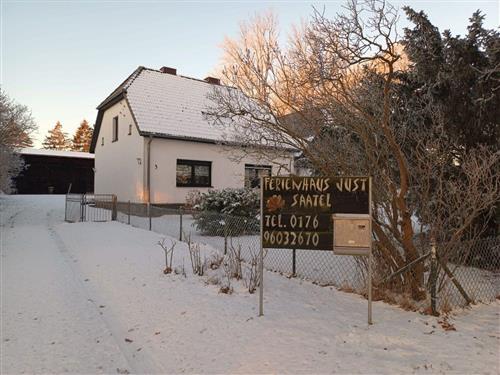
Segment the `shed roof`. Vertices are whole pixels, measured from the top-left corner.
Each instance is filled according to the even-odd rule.
[[[95,155],[87,152],[68,151],[64,151],[47,149],[23,148],[18,151],[19,154],[24,155],[36,155],[45,156],[60,157],[79,158],[94,159]]]

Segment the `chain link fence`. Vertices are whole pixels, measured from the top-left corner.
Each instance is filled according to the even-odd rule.
[[[374,286],[375,296],[379,298],[387,298],[404,306],[411,298],[411,308],[430,311],[433,304],[436,311],[445,311],[465,305],[469,302],[490,302],[500,295],[500,236],[471,242],[463,242],[438,262],[431,254],[431,244],[423,242],[418,245],[422,257],[406,268],[395,273],[382,265],[375,251],[374,264]],[[170,236],[183,241],[191,241],[206,244],[221,252],[237,251],[245,261],[249,262],[256,257],[260,250],[259,223],[258,218],[239,217],[218,213],[196,212],[182,208],[166,207],[128,202],[117,202],[117,221]],[[285,276],[302,278],[323,286],[330,285],[344,291],[366,295],[368,257],[338,256],[329,251],[290,249],[266,249],[264,265],[267,270],[277,272]],[[420,267],[424,295],[417,299],[409,297],[406,284],[410,274],[415,272],[416,267]]]

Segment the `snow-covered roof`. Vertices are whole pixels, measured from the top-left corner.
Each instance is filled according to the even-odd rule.
[[[36,155],[47,156],[60,157],[81,158],[94,159],[95,155],[87,152],[68,151],[64,151],[45,149],[23,148],[18,151],[19,154],[26,155]]]
[[[236,90],[232,88],[223,86],[206,81],[175,74],[175,69],[165,72],[140,66],[128,77],[97,107],[98,113],[90,151],[94,152],[104,112],[107,108],[126,98],[136,122],[140,135],[178,139],[182,139],[214,143],[219,141],[241,143],[241,132],[230,120],[224,126],[214,125],[203,115],[207,109],[217,107],[216,103],[212,102],[208,95],[215,89]],[[239,97],[239,93],[234,91],[235,95]],[[290,147],[283,144],[284,149]],[[271,147],[276,147],[276,145],[267,145]]]
[[[213,90],[214,85],[204,81],[148,69],[144,69],[133,78],[126,89],[126,95],[140,131],[144,133],[151,134],[218,141],[227,139],[227,131],[213,126],[204,118],[203,113],[211,103],[207,96]]]

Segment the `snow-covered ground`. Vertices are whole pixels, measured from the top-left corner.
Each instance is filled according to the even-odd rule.
[[[266,272],[265,277],[265,316],[257,317],[258,297],[248,293],[241,284],[233,281],[233,295],[220,294],[217,286],[206,283],[206,278],[192,275],[186,244],[178,243],[175,248],[174,266],[184,265],[188,275],[163,275],[164,254],[157,244],[162,235],[118,223],[64,223],[64,198],[56,196],[0,196],[1,254],[1,373],[118,373],[391,373],[481,373],[498,374],[500,370],[500,305],[498,301],[458,312],[448,320],[457,330],[445,330],[441,319],[410,312],[379,302],[374,302],[374,326],[366,325],[366,301],[359,296]],[[205,255],[211,251],[206,245]]]

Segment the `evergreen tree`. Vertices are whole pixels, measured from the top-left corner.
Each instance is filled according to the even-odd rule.
[[[89,152],[93,131],[93,128],[89,126],[88,122],[84,119],[76,131],[73,138],[72,143],[72,150],[74,151]]]
[[[71,147],[71,143],[68,138],[67,133],[63,132],[62,128],[62,124],[58,121],[53,129],[48,131],[48,134],[45,139],[42,145],[44,149],[63,150],[69,150]]]
[[[405,36],[403,43],[412,65],[405,78],[406,85],[419,100],[425,100],[441,112],[446,122],[446,132],[457,142],[457,151],[470,149],[480,145],[499,146],[500,132],[500,92],[498,88],[500,73],[500,33],[495,30],[488,30],[483,27],[484,16],[478,11],[473,14],[469,21],[468,31],[465,36],[454,36],[447,30],[440,34],[438,28],[431,24],[425,12],[417,12],[409,7],[404,7],[408,18],[415,26],[405,29]]]

